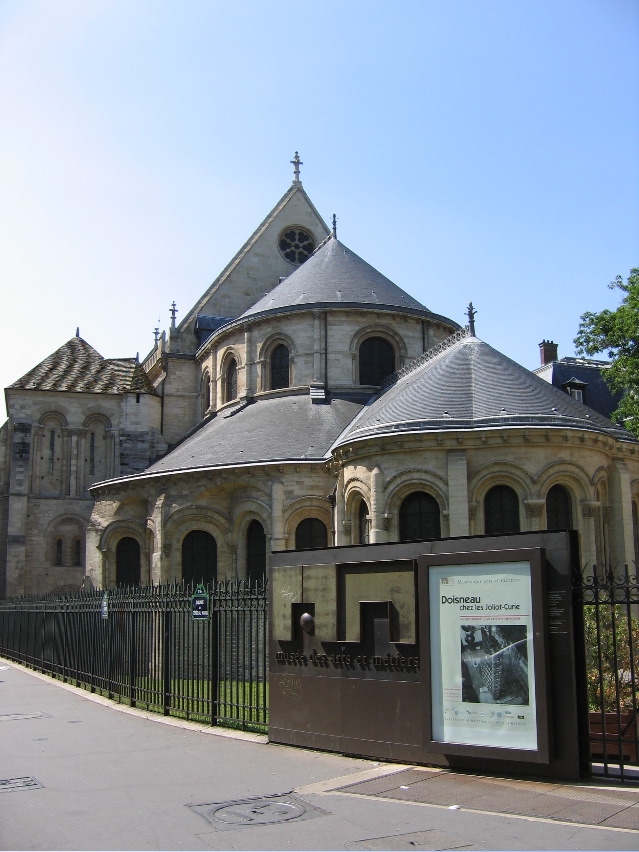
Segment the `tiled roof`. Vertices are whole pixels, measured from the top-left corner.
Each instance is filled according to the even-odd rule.
[[[316,306],[370,306],[378,308],[401,308],[429,315],[433,315],[423,305],[379,272],[335,238],[331,237],[300,267],[244,313],[241,318],[249,317],[267,312]],[[456,323],[446,319],[452,326],[457,327]]]
[[[292,395],[259,400],[244,407],[223,411],[147,470],[142,476],[196,469],[278,461],[312,461],[324,459],[331,444],[361,409],[361,403],[340,399],[333,399],[330,404],[313,404],[309,395]]]
[[[466,429],[513,428],[522,426],[552,428],[574,428],[599,431],[621,439],[635,440],[629,433],[563,391],[559,390],[475,337],[468,336],[458,340],[429,359],[425,358],[414,370],[405,372],[398,380],[366,405],[360,414],[335,443],[335,447],[363,438],[405,432],[428,432]]]
[[[131,392],[158,395],[143,368],[134,358],[116,359],[105,359],[82,338],[74,337],[9,387],[13,389],[94,393],[112,393],[117,394]]]

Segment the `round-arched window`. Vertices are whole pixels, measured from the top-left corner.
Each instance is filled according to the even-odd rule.
[[[247,579],[254,582],[258,580],[264,580],[266,573],[266,538],[263,526],[258,520],[252,520],[247,528],[246,541]]]
[[[414,491],[403,500],[399,510],[400,540],[405,541],[439,538],[441,537],[441,525],[439,505],[433,496],[423,491]]]
[[[271,389],[289,388],[290,383],[290,357],[288,348],[283,344],[278,344],[272,352],[270,360],[270,371]]]
[[[371,385],[378,386],[395,371],[395,353],[392,345],[383,337],[369,337],[362,342],[359,348],[359,383],[363,385]]]
[[[217,547],[215,539],[210,533],[202,530],[192,530],[185,537],[182,544],[182,578],[185,583],[212,583],[217,579]]]
[[[316,518],[306,518],[300,522],[297,526],[295,534],[295,545],[296,549],[314,549],[327,547],[327,541],[328,537],[326,525],[320,520]]]
[[[546,525],[548,530],[567,530],[572,529],[572,515],[571,498],[569,493],[565,487],[561,485],[554,485],[549,490],[546,496]]]
[[[225,402],[231,401],[237,398],[237,361],[233,358],[227,363],[226,372]]]
[[[520,532],[519,500],[515,491],[507,485],[496,485],[487,492],[484,503],[485,529],[485,534],[503,534]]]
[[[135,538],[128,536],[120,539],[117,544],[116,549],[116,586],[139,586],[141,577],[140,562],[140,546],[138,542]]]
[[[369,543],[369,528],[368,507],[365,500],[361,499],[359,503],[357,516],[358,526],[358,544],[365,544]]]

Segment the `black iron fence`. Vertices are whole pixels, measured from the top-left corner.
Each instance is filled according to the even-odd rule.
[[[0,655],[131,706],[210,724],[220,724],[265,731],[268,723],[267,591],[265,583],[221,582],[208,587],[209,618],[193,619],[193,587],[178,585],[110,590],[106,595],[97,591],[0,601]],[[639,779],[639,580],[636,569],[618,571],[593,569],[589,576],[575,575],[573,590],[575,607],[583,625],[586,666],[584,690],[589,712],[589,729],[585,729],[595,772],[624,780]]]
[[[167,585],[144,588],[118,588],[105,593],[96,591],[0,601],[0,655],[131,706],[213,725],[218,724],[255,730],[266,730],[268,715],[267,672],[267,591],[265,582],[221,582],[204,587],[208,596],[208,618],[201,605],[194,611],[192,585]]]
[[[590,749],[594,773],[625,780],[639,781],[639,580],[636,567],[621,570],[593,568],[587,575],[576,576],[573,586],[575,602],[578,610],[583,616],[583,631],[586,659],[586,690],[588,707]]]

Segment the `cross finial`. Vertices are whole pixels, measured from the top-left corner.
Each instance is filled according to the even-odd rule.
[[[337,219],[336,214],[333,214],[332,221],[332,228],[333,236],[336,240],[337,236]]]
[[[173,301],[171,307],[170,314],[171,312],[171,327],[175,329],[176,323],[176,316],[177,310],[175,301]]]
[[[475,336],[475,325],[474,318],[477,312],[474,308],[472,302],[470,302],[467,309],[467,314],[469,322],[469,328],[471,336]]]
[[[298,152],[296,150],[293,160],[289,161],[294,165],[294,176],[293,185],[301,185],[300,176],[300,167],[303,163],[300,159]]]

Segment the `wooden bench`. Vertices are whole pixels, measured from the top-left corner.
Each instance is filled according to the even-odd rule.
[[[637,764],[638,746],[638,735],[637,714],[633,711],[609,712],[589,711],[591,758],[618,759],[623,756],[623,763]]]

